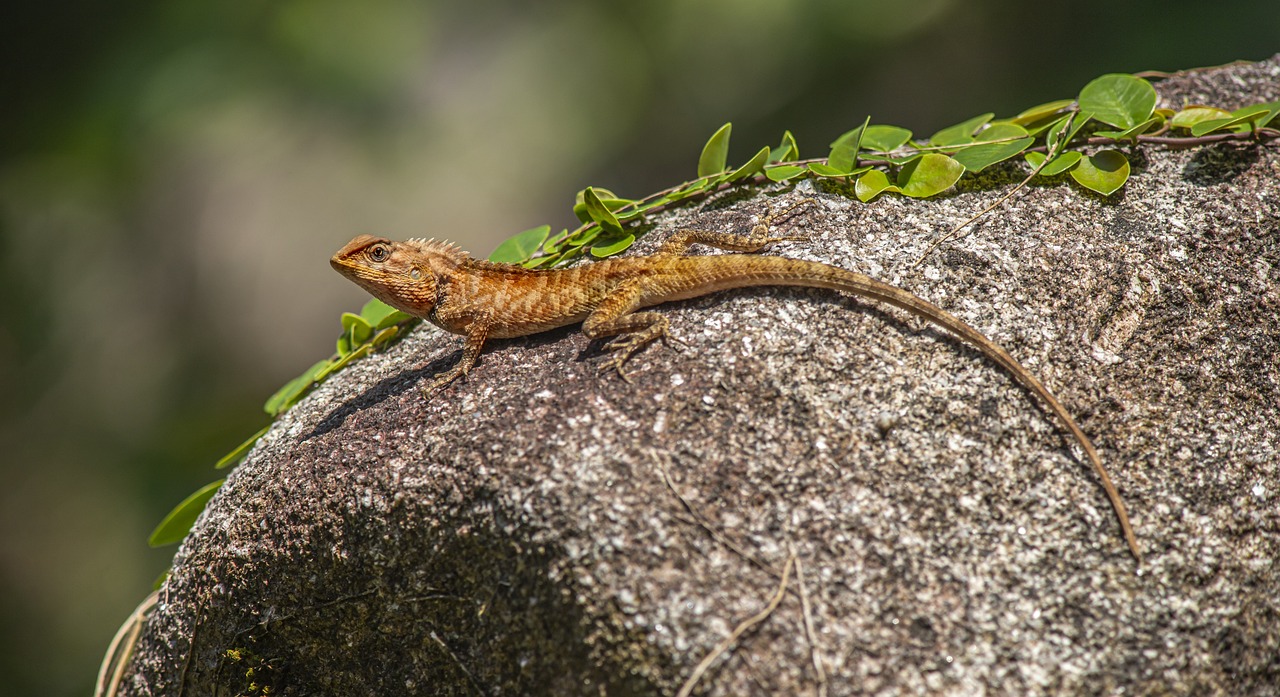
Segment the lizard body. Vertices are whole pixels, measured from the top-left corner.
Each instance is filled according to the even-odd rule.
[[[525,336],[581,322],[584,334],[593,339],[615,336],[604,348],[615,354],[609,364],[626,380],[622,366],[631,355],[656,339],[668,339],[668,321],[659,313],[638,311],[653,305],[730,289],[764,285],[813,287],[840,291],[890,304],[946,329],[980,351],[1048,405],[1086,453],[1114,509],[1130,551],[1140,563],[1141,555],[1125,507],[1090,440],[1054,395],[1005,350],[959,318],[913,294],[859,273],[817,262],[752,254],[772,243],[795,237],[769,237],[769,227],[778,216],[767,214],[746,236],[685,229],[676,233],[652,256],[617,257],[570,269],[538,270],[474,259],[452,243],[417,239],[396,242],[368,235],[358,236],[332,257],[331,265],[340,273],[391,306],[466,338],[460,363],[436,377],[426,389],[429,393],[470,372],[486,339]],[[695,243],[744,253],[693,257],[684,253]],[[805,199],[778,215],[782,215],[812,200]]]

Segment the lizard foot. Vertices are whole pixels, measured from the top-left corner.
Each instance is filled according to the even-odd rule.
[[[623,367],[630,354],[618,354],[613,357],[602,366],[600,372],[616,371],[619,377],[625,382],[629,384],[634,384],[633,380],[625,371]]]
[[[450,370],[438,375],[428,383],[422,386],[421,391],[424,398],[429,401],[440,392],[448,385],[460,377],[464,377],[465,373],[460,370]]]

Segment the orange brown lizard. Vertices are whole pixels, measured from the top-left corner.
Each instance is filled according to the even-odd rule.
[[[1130,551],[1140,563],[1142,556],[1124,506],[1092,443],[1053,394],[1005,350],[959,318],[909,292],[855,272],[817,262],[752,254],[775,242],[798,238],[770,236],[770,227],[780,217],[813,200],[807,198],[777,214],[767,213],[747,236],[686,229],[675,233],[651,256],[617,257],[568,269],[538,270],[474,259],[454,245],[442,241],[415,239],[397,242],[368,235],[357,236],[330,259],[333,268],[387,304],[466,339],[462,358],[454,367],[437,376],[426,388],[428,394],[469,373],[487,339],[525,336],[581,322],[584,334],[592,339],[614,336],[603,348],[614,353],[609,365],[620,373],[628,358],[655,339],[668,339],[668,321],[663,315],[642,308],[730,289],[764,285],[813,287],[836,290],[895,306],[952,332],[1010,373],[1016,381],[1041,398],[1085,451],[1114,509]],[[694,243],[740,253],[703,256],[685,255]]]

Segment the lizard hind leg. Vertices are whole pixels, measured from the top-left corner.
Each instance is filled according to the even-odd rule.
[[[632,355],[659,338],[668,339],[669,321],[657,312],[633,312],[639,307],[643,294],[643,287],[638,281],[622,285],[602,301],[583,323],[583,332],[588,338],[597,339],[609,336],[615,337],[604,345],[604,350],[614,354],[605,367],[615,369],[625,381],[631,382],[622,367]]]
[[[673,234],[661,247],[658,254],[683,255],[693,244],[700,244],[727,251],[755,253],[774,243],[785,241],[801,241],[807,238],[802,235],[771,236],[770,231],[776,222],[802,206],[818,203],[814,198],[805,198],[777,212],[766,206],[766,212],[747,235],[743,235],[694,229],[682,229]]]

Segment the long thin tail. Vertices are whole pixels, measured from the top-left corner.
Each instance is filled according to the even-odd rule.
[[[963,339],[1010,373],[1019,383],[1039,397],[1067,428],[1086,453],[1113,507],[1130,551],[1140,564],[1142,556],[1124,504],[1104,467],[1092,443],[1063,406],[1045,386],[1005,350],[968,324],[941,308],[911,293],[856,272],[820,263],[781,257],[746,255],[731,255],[741,262],[732,265],[732,273],[725,273],[726,264],[708,264],[705,273],[699,274],[705,283],[694,295],[729,288],[763,285],[782,285],[825,288],[846,292],[896,306],[946,329]],[[690,260],[712,259],[721,257],[685,257]]]

